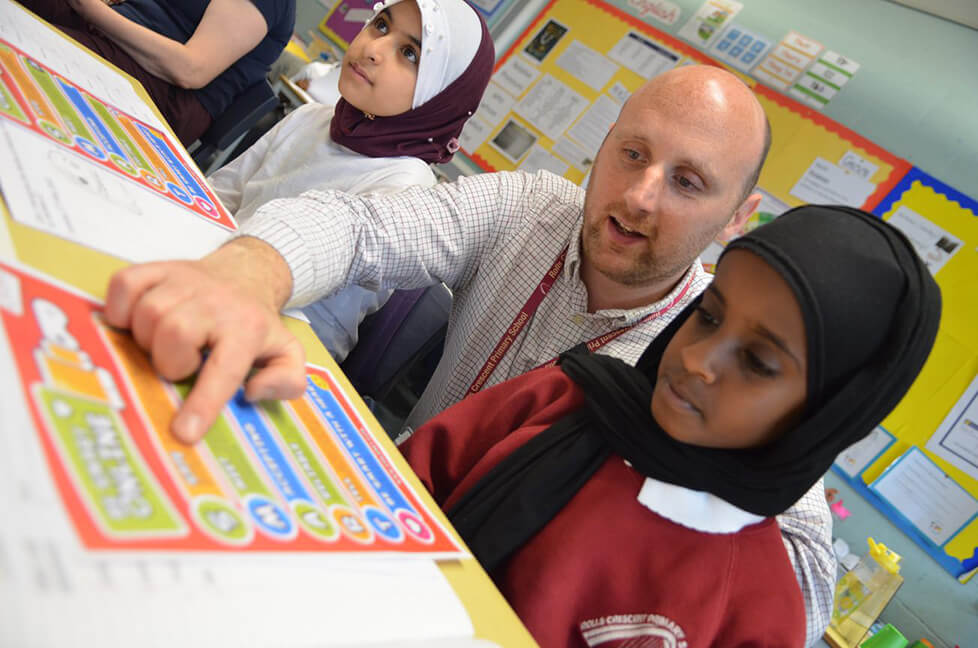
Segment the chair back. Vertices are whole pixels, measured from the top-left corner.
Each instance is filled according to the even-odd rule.
[[[358,343],[341,365],[344,372],[360,394],[370,396],[378,401],[383,400],[400,378],[418,362],[443,344],[452,302],[451,291],[442,283],[420,289],[395,291],[383,307],[363,320],[358,330]],[[431,366],[426,377],[430,377]]]

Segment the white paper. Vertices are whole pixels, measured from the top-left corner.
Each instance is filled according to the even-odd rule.
[[[477,110],[476,114],[487,122],[493,127],[499,124],[502,120],[510,111],[515,101],[514,97],[500,86],[494,83],[489,83]]]
[[[892,505],[923,534],[940,547],[954,535],[973,517],[978,513],[978,501],[947,475],[918,448],[912,448],[891,466],[872,484],[871,488]]]
[[[81,155],[20,126],[0,120],[0,181],[12,218],[18,222],[129,261],[142,262],[176,258],[197,258],[213,250],[229,237],[230,231],[156,194],[151,190],[107,170]]]
[[[592,154],[590,154],[573,141],[566,137],[562,137],[555,142],[550,151],[559,156],[564,160],[568,162],[580,171],[587,171],[593,162]]]
[[[800,69],[804,69],[813,62],[813,57],[788,47],[781,42],[771,51],[771,56],[775,57],[788,64]]]
[[[976,376],[957,401],[927,443],[927,449],[978,480],[978,376]]]
[[[828,66],[820,60],[815,62],[809,69],[808,73],[817,78],[840,88],[846,84],[851,77],[851,75],[841,72]]]
[[[756,78],[778,89],[785,90],[796,80],[802,71],[783,62],[769,55],[753,70],[752,75]]]
[[[846,72],[851,76],[855,74],[860,67],[860,64],[833,51],[827,51],[819,58],[822,60]]]
[[[547,170],[561,177],[568,169],[568,164],[557,158],[538,145],[533,147],[519,168],[524,171],[531,173],[541,170]]]
[[[903,232],[910,241],[933,276],[956,254],[960,251],[963,245],[963,241],[935,224],[916,212],[902,204],[891,216],[887,221],[892,225]]]
[[[607,91],[609,95],[613,99],[620,104],[623,105],[631,95],[631,92],[620,82],[616,82]]]
[[[519,97],[541,74],[538,68],[520,56],[513,56],[496,72],[492,79],[514,96]]]
[[[672,68],[679,62],[680,56],[667,48],[635,32],[629,32],[619,40],[607,55],[613,60],[646,79],[650,79],[655,76]]]
[[[823,46],[818,42],[791,30],[785,37],[782,42],[796,50],[801,52],[811,59],[815,58],[822,50]]]
[[[867,437],[846,449],[837,457],[834,463],[850,477],[855,478],[888,447],[894,442],[895,438],[880,426],[877,426]]]
[[[484,144],[494,126],[479,117],[478,113],[467,121],[463,128],[460,138],[460,145],[463,150],[468,153],[473,153]]]
[[[876,189],[876,185],[820,157],[816,157],[812,164],[790,191],[791,195],[807,203],[826,204],[841,204],[860,208]]]
[[[879,166],[865,159],[854,151],[847,151],[839,162],[839,166],[851,172],[864,179],[869,179],[873,177],[878,170]]]
[[[583,96],[550,74],[546,74],[531,89],[515,108],[513,112],[527,120],[529,124],[536,128],[552,139],[560,137],[568,127],[588,106],[588,100]]]
[[[575,40],[570,43],[556,61],[557,66],[579,79],[597,91],[601,91],[618,69],[618,65],[601,54],[579,41]]]
[[[574,126],[568,131],[568,135],[581,144],[582,148],[589,153],[591,158],[594,159],[605,137],[618,117],[621,107],[605,95],[601,95]]]
[[[731,21],[740,11],[744,5],[733,0],[707,0],[700,8],[684,25],[678,32],[679,36],[694,43],[699,46],[706,48],[716,40],[725,25]]]

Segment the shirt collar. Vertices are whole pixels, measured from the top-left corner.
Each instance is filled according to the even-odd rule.
[[[693,490],[647,477],[636,499],[646,508],[678,524],[698,531],[710,533],[734,533],[766,518],[748,512],[710,493]]]
[[[632,325],[651,313],[662,309],[675,300],[677,308],[683,308],[689,299],[677,300],[678,296],[691,282],[695,284],[700,283],[707,275],[699,258],[697,258],[672,290],[661,299],[652,304],[632,309],[609,309],[596,311],[593,316],[623,320],[624,325]],[[580,263],[581,233],[583,225],[583,214],[578,220],[572,232],[563,270],[563,277],[573,285],[578,286],[586,296],[586,289],[580,277]],[[697,290],[690,290],[687,297],[691,298],[697,294]]]

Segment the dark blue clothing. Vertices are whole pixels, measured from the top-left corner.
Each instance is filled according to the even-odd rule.
[[[266,35],[260,43],[207,85],[194,91],[197,98],[211,116],[216,117],[224,111],[239,92],[263,78],[271,65],[278,57],[291,37],[295,19],[295,0],[250,0],[264,17],[268,30]],[[199,0],[128,0],[112,7],[127,18],[151,30],[184,44],[197,28],[209,3]]]

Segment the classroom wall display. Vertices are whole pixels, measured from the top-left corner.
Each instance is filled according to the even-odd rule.
[[[20,266],[0,262],[0,380],[5,393],[22,394],[47,464],[46,475],[32,475],[28,481],[51,477],[83,546],[93,550],[156,551],[350,552],[459,557],[466,554],[425,507],[375,440],[330,371],[308,365],[306,394],[292,401],[249,404],[239,390],[201,443],[191,446],[176,442],[167,426],[190,386],[162,381],[132,338],[103,324],[100,303],[65,285]]]
[[[183,151],[159,125],[138,117],[92,93],[14,43],[0,37],[0,159],[4,160],[3,192],[14,220],[129,260],[146,261],[173,256],[178,249],[184,254],[206,254],[238,228],[194,165],[186,161]],[[151,222],[161,220],[187,227],[180,239],[142,236]],[[107,215],[119,216],[109,221]]]
[[[724,65],[739,73],[748,64],[756,66],[771,43],[728,22],[738,9],[738,3],[722,3],[724,16],[708,39],[716,58],[655,28],[636,8],[630,11],[600,0],[552,0],[498,61],[490,88],[461,137],[463,151],[483,170],[548,170],[578,183],[584,179],[605,135],[628,96],[647,79],[679,65],[694,63]],[[838,203],[873,209],[911,167],[908,163],[802,103],[741,75],[758,95],[771,121],[774,144],[759,185],[773,199],[789,207],[811,202]],[[710,5],[695,23],[700,24],[720,9]],[[755,56],[745,64],[744,51]]]
[[[949,572],[965,583],[978,569],[978,413],[974,410],[978,394],[978,344],[974,324],[978,319],[975,279],[978,274],[978,202],[915,167],[911,169],[876,207],[873,212],[902,230],[913,244],[942,289],[942,321],[934,349],[915,385],[882,425],[893,439],[855,470],[843,470],[844,461],[837,461],[834,469],[919,544]]]

